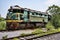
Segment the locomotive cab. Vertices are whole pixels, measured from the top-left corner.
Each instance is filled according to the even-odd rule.
[[[7,25],[6,23],[7,29],[17,29],[18,28],[20,24],[19,23],[24,21],[23,15],[24,16],[23,14],[24,12],[23,8],[20,8],[20,7],[16,5],[17,6],[12,7],[12,5],[9,10],[8,8],[8,12],[6,17],[6,21]]]

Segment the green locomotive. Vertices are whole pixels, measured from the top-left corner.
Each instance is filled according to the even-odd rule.
[[[13,6],[11,6],[8,10],[8,12],[6,18],[6,23],[7,29],[11,30],[9,29],[13,30],[11,29],[27,29],[39,27],[41,26],[42,27],[46,26],[45,25],[48,21],[49,16],[48,13],[37,11],[26,8],[22,8],[17,5]]]

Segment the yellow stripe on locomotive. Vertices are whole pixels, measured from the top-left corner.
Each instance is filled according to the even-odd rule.
[[[6,20],[6,22],[23,22],[23,20]]]

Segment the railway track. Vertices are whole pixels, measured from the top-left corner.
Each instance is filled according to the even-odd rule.
[[[26,29],[28,30],[21,30],[9,31],[1,31],[0,34],[0,39],[1,39],[7,35],[7,38],[11,38],[14,37],[19,36],[24,33],[25,34],[30,34],[35,30]]]
[[[45,39],[49,37],[51,38],[51,36],[55,37],[56,34],[57,36],[60,35],[60,32],[57,33],[54,33],[46,35],[40,36],[32,34],[26,36],[22,36],[10,38],[4,39],[7,40],[12,40],[14,38],[18,38],[20,40],[38,40],[43,39],[41,40]]]

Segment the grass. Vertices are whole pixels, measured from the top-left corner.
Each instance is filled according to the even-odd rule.
[[[23,34],[20,34],[20,36],[25,36],[30,34],[21,33]]]
[[[37,34],[38,36],[42,36],[55,33],[60,32],[60,30],[59,32],[56,28],[55,30],[51,30],[41,34]]]
[[[33,34],[40,34],[45,32],[40,28],[35,29],[32,33]]]
[[[14,38],[11,40],[21,40],[18,38]]]

